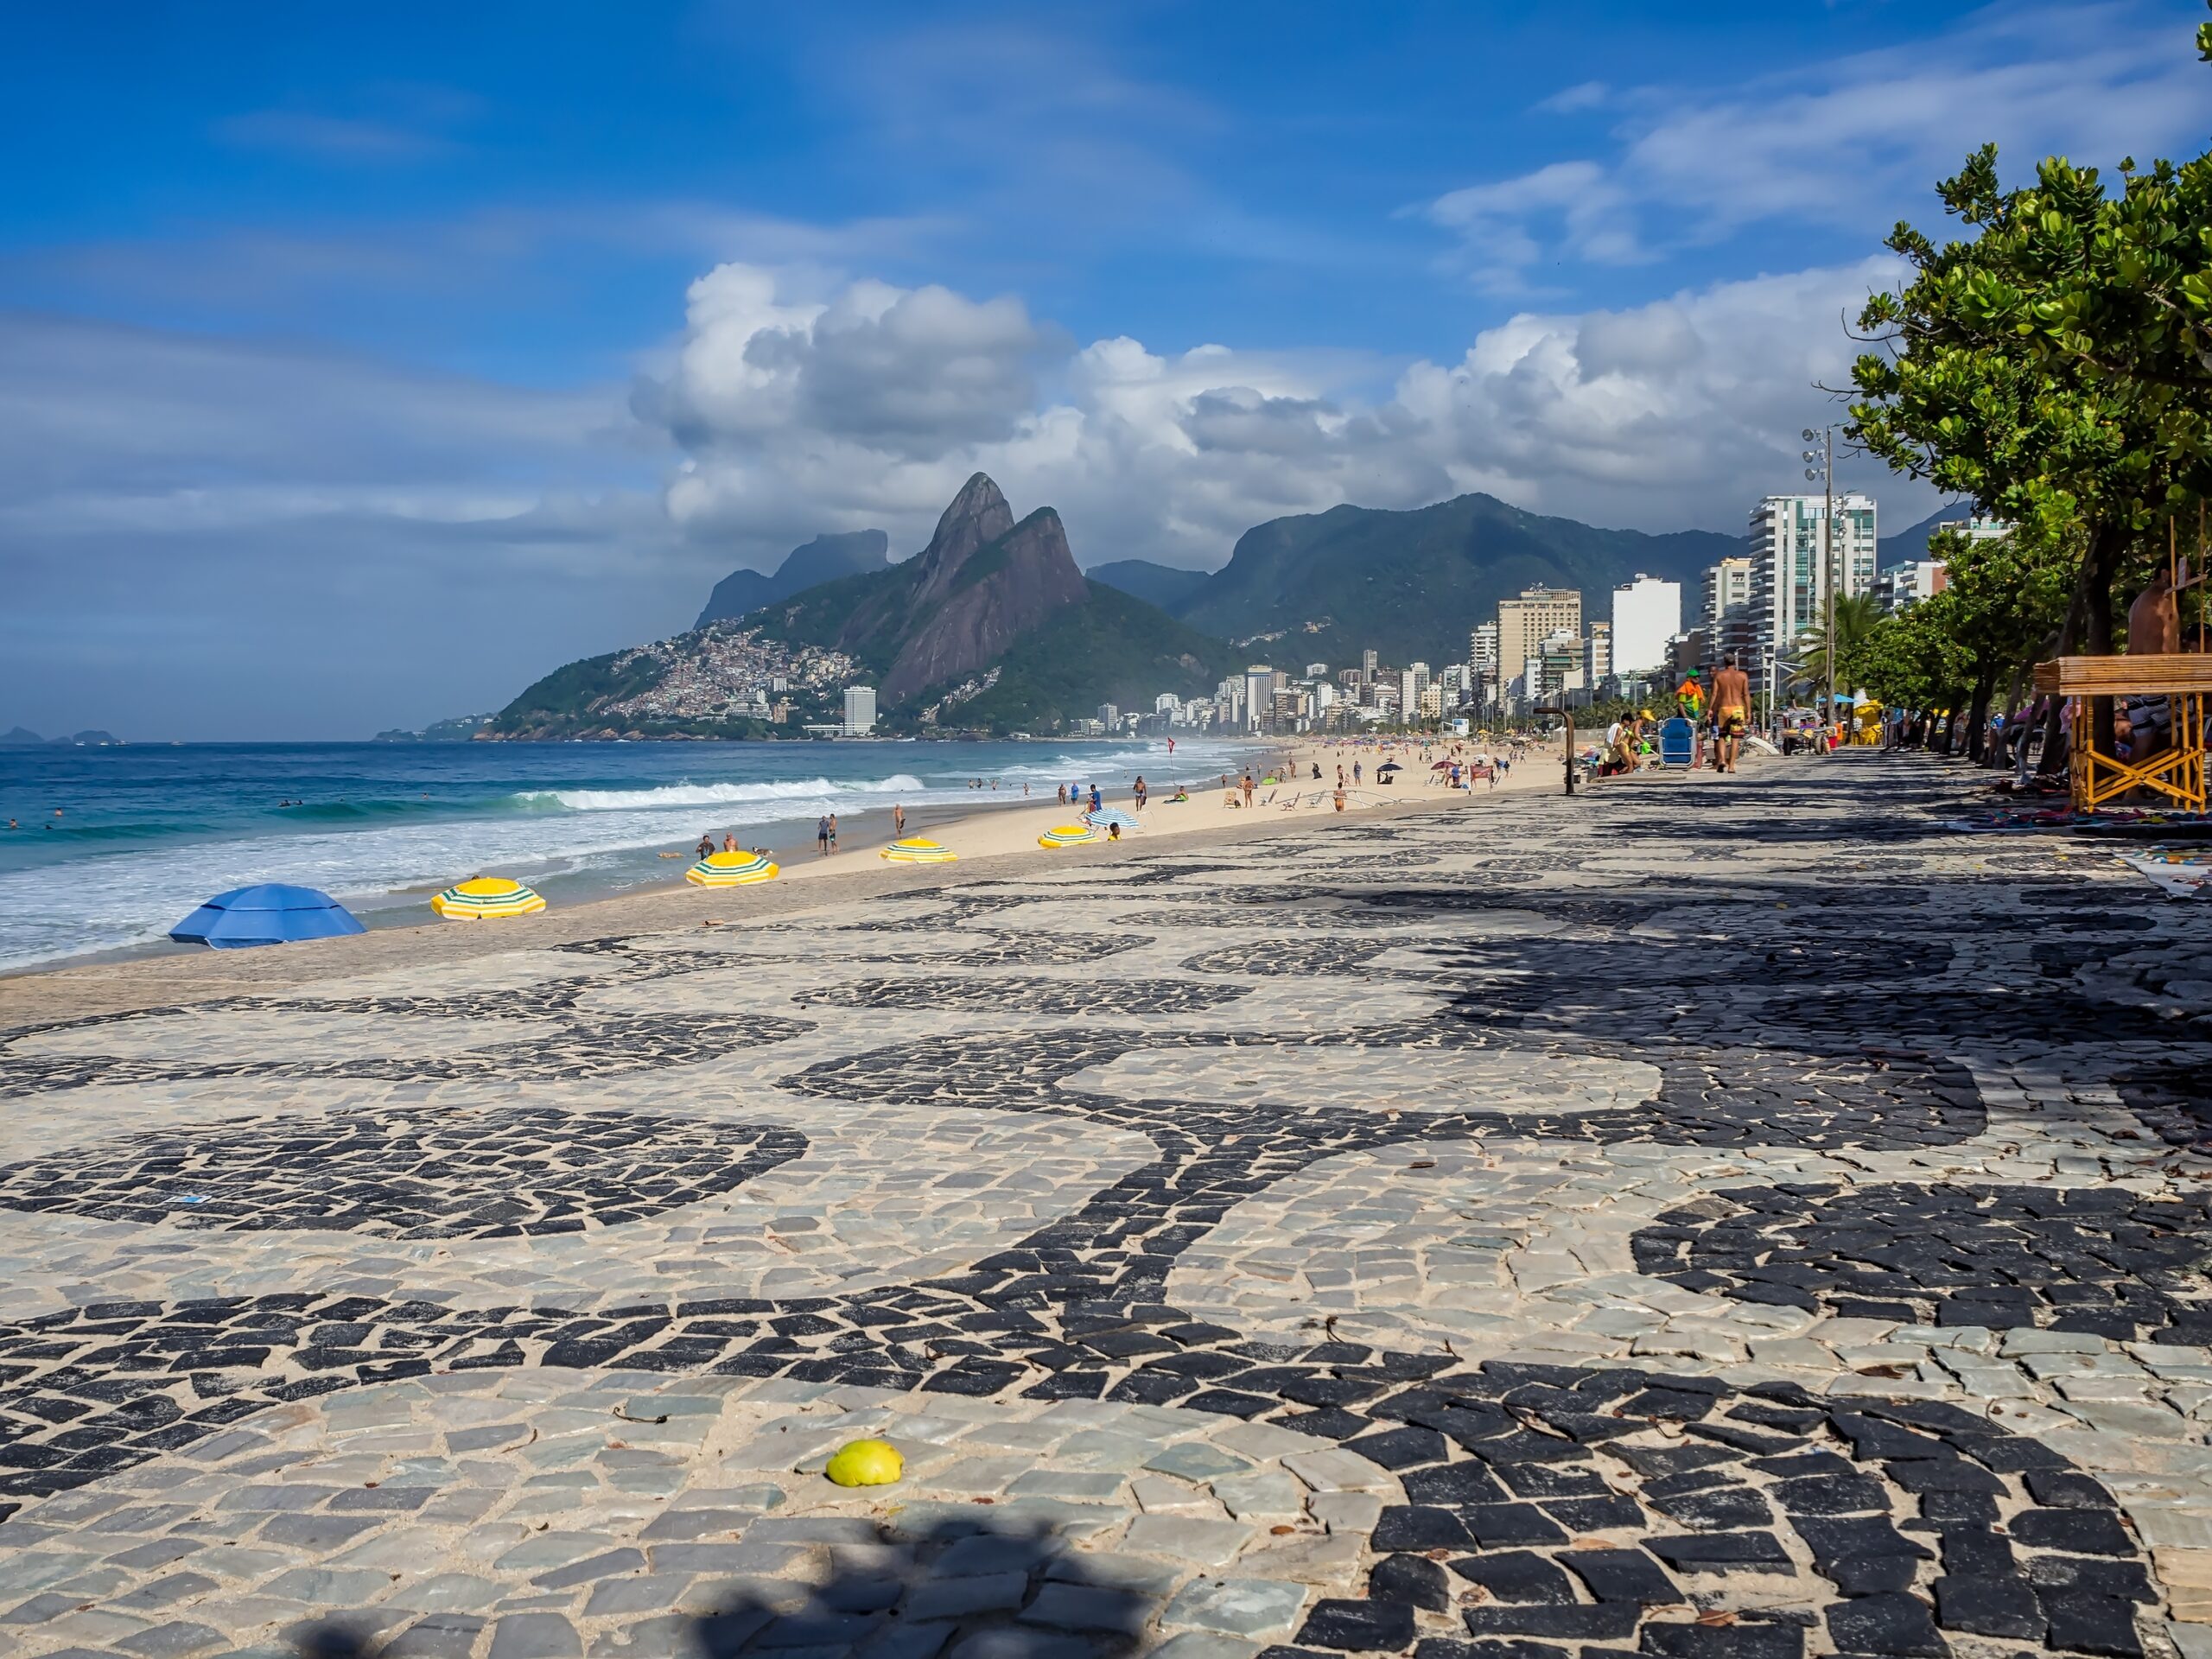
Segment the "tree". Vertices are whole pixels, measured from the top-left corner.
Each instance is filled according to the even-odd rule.
[[[1883,615],[1872,594],[1839,594],[1834,602],[1835,664],[1833,683],[1840,693],[1852,690],[1859,672],[1856,658]],[[1799,637],[1797,669],[1791,674],[1791,684],[1818,686],[1829,681],[1829,646],[1826,628],[1816,628]]]
[[[1898,470],[1972,498],[1980,510],[2016,521],[2069,517],[2081,527],[2058,649],[2108,655],[2113,648],[2113,586],[2131,552],[2154,540],[2164,520],[2196,508],[2212,491],[2212,157],[2139,171],[2124,161],[2120,194],[2108,196],[2096,170],[2046,158],[2032,187],[2005,191],[1998,181],[1995,147],[1985,146],[1937,190],[1947,210],[1978,234],[1940,247],[1902,222],[1886,244],[1911,264],[1912,279],[1897,291],[1871,297],[1859,326],[1878,347],[1857,359],[1848,436]],[[2199,33],[2200,51],[2212,58],[2212,25]],[[2109,706],[2099,706],[2099,734],[2109,737]]]

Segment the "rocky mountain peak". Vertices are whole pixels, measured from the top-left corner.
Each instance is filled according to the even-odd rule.
[[[969,478],[944,511],[929,544],[917,557],[918,588],[913,597],[918,607],[935,601],[950,591],[962,568],[976,550],[1004,536],[1014,527],[1014,519],[1006,498],[994,480],[980,471]]]

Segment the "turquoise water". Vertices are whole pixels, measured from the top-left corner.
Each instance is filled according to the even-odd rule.
[[[259,881],[292,882],[331,891],[370,923],[425,919],[429,893],[476,873],[508,874],[537,887],[556,905],[679,879],[683,865],[658,854],[693,848],[702,833],[734,832],[742,844],[810,854],[816,818],[837,812],[846,848],[887,835],[893,803],[926,813],[1021,799],[1022,785],[1049,800],[1059,782],[1096,783],[1113,793],[1141,772],[1156,786],[1176,773],[1163,743],[1092,742],[179,745],[0,750],[0,823],[19,825],[0,834],[0,969],[160,943],[169,927],[213,893]],[[1173,761],[1193,778],[1235,764],[1226,746],[1179,743]]]

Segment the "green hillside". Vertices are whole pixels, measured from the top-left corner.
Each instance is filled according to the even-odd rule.
[[[1255,527],[1239,539],[1230,562],[1177,610],[1182,620],[1230,640],[1287,635],[1273,653],[1286,659],[1353,662],[1363,648],[1376,648],[1388,663],[1465,661],[1471,628],[1495,618],[1498,601],[1533,585],[1576,588],[1584,593],[1586,615],[1605,616],[1611,588],[1641,572],[1694,586],[1706,566],[1743,550],[1741,537],[1697,531],[1661,535],[1592,527],[1569,519],[1529,514],[1484,494],[1469,494],[1409,512],[1340,506],[1319,514],[1280,518]]]
[[[1057,723],[1092,717],[1102,702],[1150,712],[1154,697],[1166,691],[1182,696],[1207,696],[1233,669],[1230,648],[1128,595],[1097,582],[1089,582],[1084,602],[1059,611],[1041,627],[1020,640],[998,663],[1000,679],[991,690],[944,714],[944,724],[1004,732],[1017,730],[1049,731]]]

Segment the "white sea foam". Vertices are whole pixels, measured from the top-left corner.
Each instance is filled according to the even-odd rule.
[[[658,810],[766,802],[785,803],[850,795],[921,791],[925,787],[920,779],[901,772],[886,779],[835,780],[825,778],[801,780],[696,785],[685,783],[639,790],[572,789],[521,792],[512,798],[532,807],[555,805],[574,811]]]

